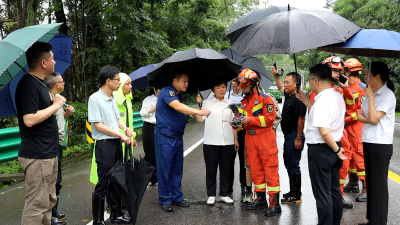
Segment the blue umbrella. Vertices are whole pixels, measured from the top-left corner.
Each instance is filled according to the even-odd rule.
[[[142,67],[132,72],[129,76],[131,78],[132,82],[132,89],[141,89],[145,88],[149,86],[148,82],[147,73],[151,71],[152,69],[158,65],[159,64],[149,64],[149,65]]]
[[[55,72],[59,72],[62,75],[71,64],[71,50],[72,42],[73,38],[69,36],[61,34],[57,34],[57,35],[53,37],[49,43],[54,47],[53,52],[56,63],[55,68]],[[15,78],[3,88],[0,92],[0,108],[2,109],[0,112],[0,117],[11,116],[17,116],[17,113],[15,105],[15,91],[20,80],[24,75],[25,73],[22,69]],[[25,67],[26,71],[28,68],[26,65]]]
[[[342,43],[330,45],[318,48],[319,50],[336,53],[351,55],[371,57],[399,58],[400,58],[400,33],[393,31],[377,29],[362,29],[352,37],[348,39],[346,43]]]

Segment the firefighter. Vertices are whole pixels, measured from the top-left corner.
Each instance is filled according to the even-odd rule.
[[[344,184],[346,180],[347,173],[349,166],[349,162],[352,156],[350,144],[348,140],[348,136],[346,130],[343,130],[343,137],[341,138],[341,142],[342,146],[345,151],[345,155],[347,159],[343,161],[343,164],[339,174],[340,183],[340,187],[342,194],[343,204],[343,208],[349,208],[349,209],[353,208],[353,204],[345,200],[345,194],[343,191]],[[344,62],[342,58],[335,56],[331,56],[324,60],[321,64],[326,64],[330,66],[332,70],[332,87],[336,91],[343,95],[343,92],[347,92],[346,96],[348,96],[350,102],[354,100],[351,94],[348,95],[349,89],[343,89],[339,87],[335,86],[333,81],[339,81],[340,74],[344,69]],[[311,92],[309,98],[313,103],[317,93]],[[354,106],[346,104],[346,110],[352,110]],[[347,81],[346,84],[338,83],[346,88]]]
[[[256,198],[252,203],[247,204],[246,209],[250,210],[262,208],[266,208],[265,212],[265,216],[269,217],[274,216],[281,212],[279,200],[280,187],[278,169],[278,151],[276,141],[276,135],[272,127],[276,114],[276,109],[273,100],[268,96],[259,91],[258,82],[259,80],[258,75],[253,71],[249,69],[245,69],[239,74],[238,81],[238,86],[241,86],[243,93],[247,96],[241,101],[242,106],[238,111],[243,115],[242,120],[243,128],[246,132],[245,140],[246,146],[246,154],[248,163],[250,167],[251,176],[255,186]],[[270,203],[268,208],[268,203],[266,199],[266,188],[268,188],[269,199]]]
[[[365,179],[365,172],[363,151],[362,138],[362,131],[363,123],[358,121],[358,113],[360,112],[362,103],[366,97],[364,93],[365,84],[360,81],[359,77],[358,77],[362,70],[362,65],[356,58],[350,58],[345,61],[345,65],[344,69],[345,73],[348,77],[350,94],[353,96],[354,100],[349,100],[345,94],[346,104],[354,105],[353,110],[347,110],[345,118],[345,129],[347,132],[352,151],[352,155],[349,167],[349,181],[342,191],[349,192],[359,193],[359,185],[358,181],[361,180],[363,187],[361,193],[356,198],[357,202],[367,202],[367,193]]]

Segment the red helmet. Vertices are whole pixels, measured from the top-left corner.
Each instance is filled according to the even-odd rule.
[[[242,86],[249,85],[252,83],[259,81],[258,75],[253,71],[247,68],[246,68],[242,70],[237,79],[238,86]]]
[[[327,58],[322,62],[322,64],[326,64],[328,65],[332,68],[341,69],[339,70],[344,70],[344,64],[345,66],[343,59],[341,57],[335,56],[331,56]]]
[[[345,61],[345,63],[344,70],[347,71],[354,72],[356,71],[360,71],[364,70],[362,68],[362,64],[355,58],[350,58]]]

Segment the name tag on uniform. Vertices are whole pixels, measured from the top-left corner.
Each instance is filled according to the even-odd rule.
[[[120,117],[125,117],[125,113],[123,112],[118,113],[120,114]]]

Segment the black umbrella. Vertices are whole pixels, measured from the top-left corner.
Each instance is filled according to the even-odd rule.
[[[250,13],[240,18],[233,24],[228,32],[227,31],[226,37],[230,39],[232,42],[236,41],[241,34],[251,25],[264,19],[271,15],[287,10],[287,6],[272,6],[265,8],[261,9],[257,9]],[[293,6],[292,10],[297,8],[295,8]]]
[[[189,84],[187,92],[194,93],[212,88],[212,81],[224,81],[226,82],[238,76],[241,66],[233,62],[227,57],[212,49],[199,49],[195,48],[189,50],[177,52],[157,65],[154,69],[147,74],[150,85],[158,87],[164,87],[172,83],[172,78],[175,73],[186,73],[189,77]]]
[[[260,85],[263,90],[268,91],[273,82],[272,79],[266,69],[261,59],[255,57],[243,56],[240,55],[236,52],[231,49],[227,49],[220,52],[222,54],[233,60],[235,62],[241,65],[241,69],[249,68],[250,69],[256,72],[260,77]]]
[[[291,54],[305,50],[345,41],[360,30],[360,27],[340,16],[331,12],[314,10],[290,10],[290,7],[288,11],[274,14],[259,22],[252,25],[246,29],[233,45],[232,49],[243,55],[276,54]]]
[[[140,204],[149,181],[155,168],[143,159],[138,160],[132,157],[131,144],[125,148],[125,153],[123,158],[115,164],[111,170],[107,174],[110,180],[114,184],[113,186],[116,191],[122,200],[127,209],[129,214],[132,219],[133,224],[135,224]],[[128,154],[130,158],[128,161]]]

